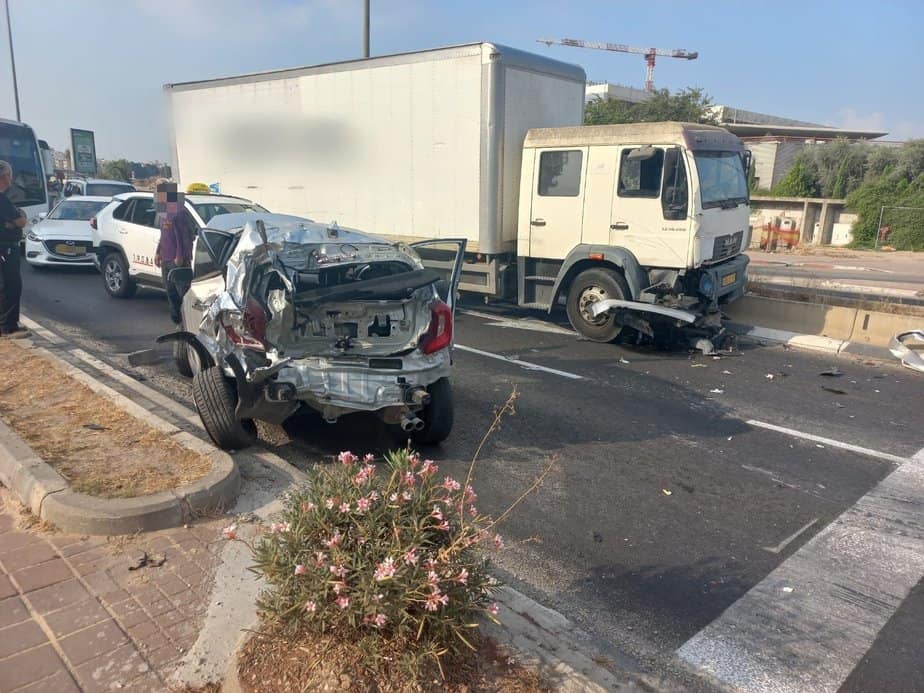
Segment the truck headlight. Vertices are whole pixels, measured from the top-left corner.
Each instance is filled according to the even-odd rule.
[[[715,289],[715,284],[711,274],[703,274],[700,280],[699,285],[700,293],[706,296],[713,296]]]

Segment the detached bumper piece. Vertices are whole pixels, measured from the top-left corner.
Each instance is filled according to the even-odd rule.
[[[908,368],[919,372],[924,373],[924,330],[913,330],[897,334],[890,340],[889,349],[892,354],[901,361],[902,365]],[[911,342],[916,342],[921,344],[922,350],[915,350],[907,345]]]

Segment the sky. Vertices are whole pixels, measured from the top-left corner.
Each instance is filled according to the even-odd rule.
[[[645,73],[643,56],[538,44],[537,38],[570,38],[699,51],[698,60],[658,59],[654,86],[673,90],[701,86],[715,103],[817,123],[889,131],[889,140],[924,136],[924,40],[924,2],[920,0],[773,0],[646,0],[527,0],[372,0],[372,56],[486,40],[584,66],[589,80],[643,87]],[[70,127],[95,130],[98,157],[169,161],[169,152],[163,84],[358,58],[362,52],[362,0],[9,0],[22,118],[56,149],[67,149]],[[8,46],[0,36],[0,118],[16,118]]]

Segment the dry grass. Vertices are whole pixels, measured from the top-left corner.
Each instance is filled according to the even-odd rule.
[[[167,436],[128,414],[106,398],[98,395],[57,368],[49,361],[16,345],[0,341],[0,359],[14,367],[0,370],[0,416],[44,460],[69,481],[73,490],[100,497],[136,497],[176,488],[201,478],[211,469],[208,459],[181,446]]]
[[[442,678],[435,664],[413,677],[399,664],[400,652],[385,653],[380,667],[374,671],[362,668],[358,663],[363,658],[356,643],[336,636],[309,634],[296,638],[288,637],[268,626],[251,637],[239,655],[239,678],[245,693],[288,693],[298,691],[374,691],[384,693],[485,693],[489,692],[518,693],[543,693],[553,690],[535,672],[518,665],[492,640],[483,637],[477,644],[477,651],[455,659],[444,656],[441,660],[446,678]]]

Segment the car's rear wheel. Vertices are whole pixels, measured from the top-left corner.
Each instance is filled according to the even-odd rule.
[[[183,341],[178,340],[173,342],[173,357],[177,370],[180,375],[189,378],[193,377],[194,371],[192,362],[193,356],[192,351],[187,343]]]
[[[130,278],[128,264],[123,254],[117,250],[107,254],[102,262],[101,269],[106,290],[109,295],[118,298],[131,298],[137,292],[137,284]]]
[[[235,386],[224,374],[221,368],[216,365],[197,371],[193,374],[192,388],[195,405],[205,428],[210,437],[217,446],[225,450],[241,450],[253,444],[256,438],[256,426],[252,419],[240,420],[235,415],[238,398]]]
[[[414,443],[426,445],[432,445],[440,443],[447,439],[452,431],[454,420],[454,404],[451,386],[448,378],[441,378],[426,388],[430,396],[430,401],[418,415],[424,421],[424,426],[421,430],[412,432],[410,436]]]

